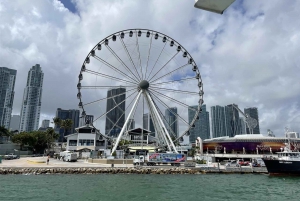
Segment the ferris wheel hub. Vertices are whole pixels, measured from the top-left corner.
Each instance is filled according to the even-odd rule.
[[[149,82],[145,80],[143,80],[139,83],[139,87],[142,89],[148,89],[149,87]]]

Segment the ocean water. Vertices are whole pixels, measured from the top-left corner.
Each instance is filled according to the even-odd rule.
[[[243,200],[252,201],[300,201],[300,177],[278,177],[266,175],[240,174],[212,174],[190,175],[150,175],[118,174],[114,175],[108,174],[100,174],[98,175],[0,175],[0,201],[80,201],[128,201],[195,201],[199,200],[220,201],[228,200],[233,201],[239,201]]]

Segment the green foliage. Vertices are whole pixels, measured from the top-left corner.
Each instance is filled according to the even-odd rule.
[[[112,156],[116,157],[116,152],[114,152],[113,151]]]
[[[10,131],[3,126],[0,126],[0,137],[6,136],[7,137],[11,136],[11,135]]]
[[[53,129],[51,128],[46,131],[36,131],[26,132],[22,132],[13,136],[12,138],[12,142],[20,144],[21,148],[21,149],[26,145],[31,149],[34,151],[39,153],[44,152],[44,151],[46,148],[50,148],[55,140],[58,139],[59,135],[55,133]]]
[[[65,135],[69,129],[70,130],[72,128],[73,122],[71,119],[67,119],[65,120],[61,120],[60,127],[61,128],[65,129],[64,130]]]
[[[62,120],[60,118],[56,117],[53,118],[53,124],[54,122],[55,126],[60,127]]]
[[[196,163],[201,164],[206,164],[206,160],[202,159],[203,160],[196,160]]]

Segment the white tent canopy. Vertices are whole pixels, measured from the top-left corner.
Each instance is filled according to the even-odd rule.
[[[221,14],[223,14],[223,12],[236,0],[195,0],[195,4],[194,7],[205,10]]]

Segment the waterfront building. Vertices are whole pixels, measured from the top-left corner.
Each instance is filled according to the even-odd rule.
[[[227,131],[225,122],[225,108],[221,106],[217,105],[211,107],[211,113],[212,131],[212,137],[215,138],[225,136],[227,136]]]
[[[0,126],[3,126],[8,129],[10,128],[11,115],[13,106],[14,94],[14,90],[16,77],[17,71],[13,69],[11,69],[4,67],[0,67]]]
[[[201,113],[199,113],[199,119],[195,121],[194,125],[196,126],[190,130],[190,134],[189,139],[190,143],[195,143],[195,142],[198,136],[199,137],[203,140],[211,138],[210,137],[210,128],[209,113],[210,112],[206,111],[206,106],[205,104],[201,106]],[[191,123],[195,115],[195,110],[197,110],[198,106],[196,105],[194,106],[189,106],[188,111],[188,117],[189,123]]]
[[[38,130],[40,115],[41,106],[42,92],[43,80],[44,74],[39,64],[37,64],[31,68],[28,73],[27,82],[26,86],[24,90],[24,93],[22,102],[20,126],[19,130],[20,132],[25,131],[31,131]]]
[[[90,157],[91,151],[99,151],[99,155],[104,156],[105,156],[105,154],[104,150],[106,149],[107,145],[107,140],[99,133],[101,132],[96,132],[96,130],[93,126],[87,125],[81,127],[75,128],[75,132],[66,136],[65,136],[67,144],[66,149],[66,150],[71,151],[79,152],[79,156],[80,158],[84,157]]]
[[[244,109],[244,113],[249,115],[252,119],[253,118],[257,120],[257,125],[253,130],[253,134],[259,134],[260,132],[259,124],[258,109],[255,107],[249,107],[251,108],[246,108]],[[249,128],[247,126],[246,130],[247,134],[250,134]]]
[[[90,124],[92,124],[94,120],[94,116],[92,115],[87,115],[84,117],[80,117],[79,124],[79,126],[84,126],[88,123],[87,122]]]
[[[121,130],[125,122],[125,113],[123,116],[123,114],[125,110],[126,88],[121,87],[108,90],[107,95],[107,99],[106,112],[108,112],[106,115],[105,130],[105,134],[111,137],[117,137]]]
[[[48,128],[50,124],[50,120],[43,120],[42,122],[42,126],[40,127],[44,128]]]
[[[155,128],[153,123],[152,118],[150,114],[151,113],[147,113],[143,115],[143,129],[145,129],[151,132],[150,133],[149,135],[153,136],[154,138],[155,136]]]
[[[73,121],[72,128],[65,133],[64,129],[59,127],[56,124],[55,129],[59,129],[59,134],[60,136],[58,141],[60,142],[64,142],[65,140],[65,136],[71,133],[76,133],[75,128],[79,127],[79,115],[80,111],[75,109],[63,110],[65,109],[58,108],[56,112],[56,117],[60,118],[62,120],[71,119]]]
[[[226,136],[233,137],[236,135],[241,134],[240,122],[239,115],[239,111],[234,107],[238,107],[238,105],[234,104],[230,104],[226,106],[225,107],[225,116],[226,132]]]
[[[167,129],[170,135],[172,136],[174,135],[176,137],[180,137],[178,136],[179,130],[178,120],[177,111],[177,107],[172,107],[165,110],[165,118],[167,122],[168,126],[167,124]]]
[[[20,115],[12,115],[10,123],[10,130],[13,131],[19,130],[20,122]]]

